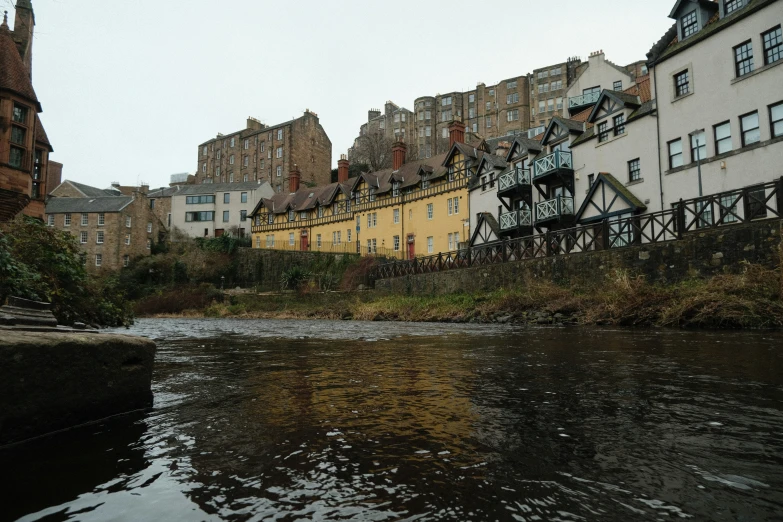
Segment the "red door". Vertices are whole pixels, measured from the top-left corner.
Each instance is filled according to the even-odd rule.
[[[300,249],[302,251],[307,251],[309,248],[308,234],[307,230],[302,230],[301,232]]]
[[[407,239],[408,251],[408,259],[414,259],[415,255],[414,237],[413,235],[409,235]]]

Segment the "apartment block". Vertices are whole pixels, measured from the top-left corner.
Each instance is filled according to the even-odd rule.
[[[62,164],[50,164],[49,155],[53,149],[39,117],[42,108],[32,84],[32,48],[34,37],[35,18],[30,0],[16,0],[14,30],[9,29],[7,12],[0,27],[0,123],[0,214],[0,221],[8,220],[21,212],[40,219],[44,218],[44,201],[47,192],[58,180],[62,170]]]
[[[198,146],[198,160],[194,183],[228,183],[267,182],[274,190],[282,192],[288,184],[288,174],[295,165],[301,170],[303,183],[314,185],[329,183],[332,155],[332,145],[316,114],[306,109],[302,117],[283,123],[269,126],[254,118],[248,118],[246,128],[229,134],[220,134]]]
[[[72,233],[80,245],[86,267],[93,272],[117,270],[128,265],[133,259],[151,254],[152,245],[165,238],[165,227],[150,208],[150,200],[140,187],[130,195],[124,195],[116,189],[105,190],[69,181],[65,181],[52,191],[46,203],[46,223],[50,226]]]

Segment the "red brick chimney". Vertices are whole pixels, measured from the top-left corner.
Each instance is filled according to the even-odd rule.
[[[301,175],[300,170],[296,164],[295,164],[293,169],[289,172],[289,188],[291,193],[295,193],[299,190],[300,182]]]
[[[343,183],[347,181],[349,177],[349,162],[347,159],[346,155],[342,154],[338,163],[338,174],[337,179],[338,183]]]
[[[407,148],[404,142],[399,141],[394,143],[392,150],[393,159],[393,170],[395,171],[400,169],[405,162],[406,156],[406,152]]]
[[[450,147],[454,145],[455,142],[464,143],[465,137],[465,133],[466,127],[464,123],[455,120],[450,124],[448,129],[449,131]]]

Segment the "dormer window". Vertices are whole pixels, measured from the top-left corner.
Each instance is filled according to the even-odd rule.
[[[743,6],[743,0],[725,0],[724,5],[724,16],[726,16],[737,10]]]
[[[268,224],[274,224],[274,214],[270,212],[270,213],[267,214],[267,220]]]
[[[453,182],[455,178],[455,170],[453,165],[450,165],[448,168],[448,180],[449,182]]]
[[[289,221],[291,222],[295,221],[295,211],[293,210],[289,210]]]
[[[400,183],[396,181],[392,183],[392,187],[393,197],[398,197],[400,194]]]
[[[376,189],[373,187],[372,186],[369,190],[369,201],[371,202],[375,201],[375,193]]]
[[[13,110],[13,114],[12,118],[14,122],[23,124],[27,125],[27,119],[28,109],[25,107],[18,104],[14,103]]]
[[[429,188],[430,185],[429,176],[425,174],[422,177],[421,185],[422,189],[426,189]]]
[[[683,38],[687,38],[692,35],[698,31],[698,27],[697,14],[695,10],[685,15],[681,20],[681,26]]]
[[[324,207],[322,206],[318,206],[317,213],[318,217],[320,218],[324,216]]]

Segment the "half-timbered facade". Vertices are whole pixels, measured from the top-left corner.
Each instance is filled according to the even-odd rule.
[[[405,163],[405,146],[401,142],[394,146],[394,168],[364,174],[348,180],[314,188],[301,188],[294,183],[288,193],[261,200],[251,214],[253,221],[253,247],[386,255],[403,259],[455,250],[468,239],[469,223],[468,180],[474,175],[482,156],[489,150],[485,142],[466,144],[461,141],[464,136],[464,125],[452,125],[451,133],[454,141],[448,153],[421,160]],[[290,178],[298,180],[294,173]]]

